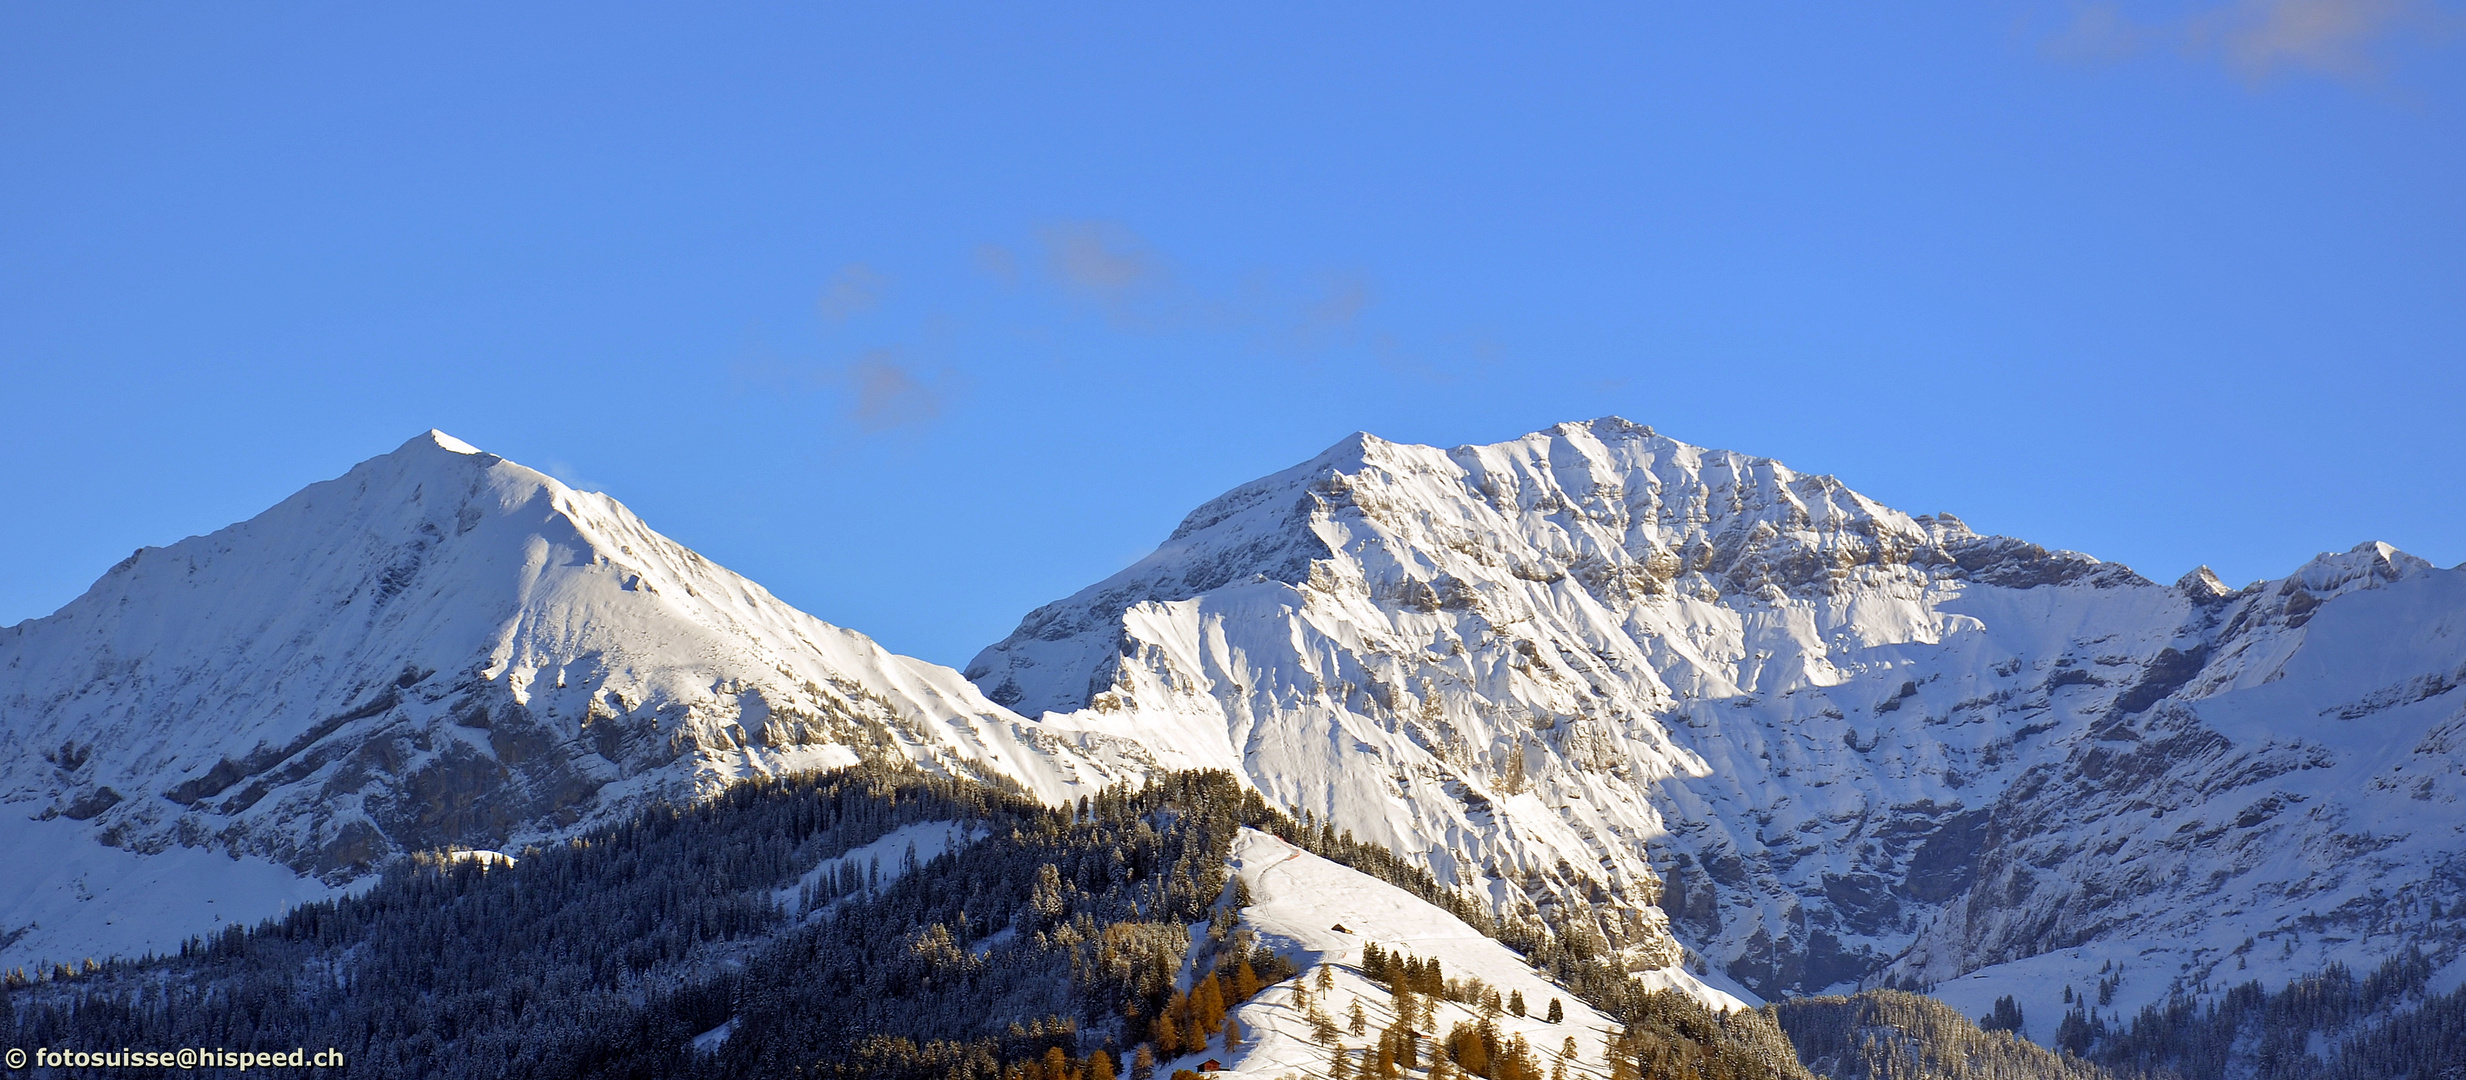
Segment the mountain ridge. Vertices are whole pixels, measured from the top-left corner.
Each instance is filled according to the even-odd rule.
[[[582,491],[432,430],[237,525],[129,556],[58,613],[0,630],[0,797],[29,846],[72,825],[102,845],[145,856],[201,847],[274,864],[342,888],[401,852],[433,848],[496,848],[551,837],[661,798],[692,798],[740,777],[896,758],[942,772],[1010,783],[1050,801],[1143,772],[1135,742],[1059,741],[988,701],[948,669],[893,655],[862,635],[815,619],[654,531],[610,497]],[[0,933],[15,954],[42,947],[65,910],[124,902],[79,876],[0,900]]]
[[[694,799],[742,778],[877,760],[1007,784],[1050,803],[1175,768],[1223,768],[1295,816],[1388,848],[1505,917],[1567,925],[1635,972],[1681,972],[1746,1000],[1887,985],[1926,987],[1971,1016],[2018,992],[2042,1042],[2068,986],[2115,1013],[2247,978],[2371,966],[2401,937],[2446,966],[2466,955],[2466,866],[2444,839],[2465,823],[2466,577],[2375,542],[2314,558],[2288,575],[2231,590],[2203,568],[2161,586],[2123,566],[1885,507],[1839,481],[1606,417],[1484,446],[1416,447],[1362,434],[1194,508],[1153,554],[1034,613],[960,672],[904,657],[804,613],[653,531],[623,507],[432,431],[227,529],[135,553],[57,613],[0,630],[0,841],[43,870],[0,891],[0,962],[171,946],[190,933],[352,887],[403,851],[535,844],[663,799]]]
[[[2016,864],[2018,849],[2047,843],[1996,830],[1998,819],[2047,821],[2016,804],[2080,775],[2075,807],[2131,803],[2110,745],[2181,733],[2195,744],[2236,743],[2198,715],[2272,680],[2322,630],[2311,621],[2366,594],[2442,592],[2453,575],[2381,543],[2317,557],[2288,576],[2230,590],[2203,569],[2163,587],[2118,564],[1972,531],[1951,515],[1910,516],[1769,459],[1693,447],[1614,416],[1487,446],[1413,447],[1363,436],[1203,504],[1150,557],[1036,612],[966,668],[990,696],[1063,729],[1146,733],[1162,760],[1235,769],[1289,809],[1307,810],[1427,861],[1443,881],[1487,891],[1504,907],[1624,909],[1601,930],[1665,961],[1676,943],[1768,996],[1903,983],[1952,985],[1982,970],[2095,945],[2129,919],[2090,928],[2046,916],[2091,889],[2127,887]],[[2181,970],[2133,972],[2120,989],[2129,1005],[2153,1000],[2249,958],[2205,939],[2182,948]],[[2436,649],[2416,661],[2410,731],[2439,729],[2454,658]],[[2373,960],[2348,938],[2283,958],[2288,972]],[[2303,752],[2344,776],[2369,755],[2326,743]],[[2124,770],[2199,770],[2206,759],[2184,755]],[[2008,905],[1973,887],[1984,876],[2027,896]],[[2200,856],[2157,843],[2148,856],[2181,868]],[[2168,782],[2219,794],[2229,778],[2178,776]],[[2417,622],[2454,609],[2447,598],[2418,596]],[[2409,632],[2405,621],[2378,630],[2341,624],[2335,635]],[[2304,677],[2326,686],[2348,676],[2322,667]]]

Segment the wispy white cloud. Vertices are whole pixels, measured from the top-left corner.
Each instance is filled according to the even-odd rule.
[[[567,486],[576,490],[596,492],[605,490],[604,485],[583,476],[570,464],[561,460],[551,459],[547,462],[547,473]]]
[[[2157,50],[2220,63],[2256,86],[2284,74],[2314,74],[2352,82],[2376,81],[2386,75],[2389,53],[2404,42],[2436,42],[2450,37],[2456,21],[2427,0],[2239,0],[2149,19],[2135,18],[2120,2],[2074,3],[2062,27],[2042,40],[2041,47],[2050,58],[2107,64]]]
[[[836,324],[878,306],[888,285],[886,277],[864,263],[851,263],[837,271],[823,288],[817,302],[817,309],[825,320]]]
[[[992,243],[979,244],[974,250],[972,261],[977,269],[993,278],[1005,288],[1015,287],[1018,283],[1020,275],[1017,256],[1008,246]]]
[[[888,279],[865,263],[850,263],[835,274],[822,292],[817,308],[825,321],[821,355],[788,359],[757,343],[731,367],[740,388],[793,398],[826,393],[849,430],[868,435],[929,426],[967,405],[967,375],[936,360],[968,366],[986,361],[978,351],[988,340],[1011,343],[1001,362],[1017,362],[1021,350],[1058,369],[1089,326],[1085,314],[1100,314],[1101,331],[1138,339],[1199,344],[1211,352],[1231,344],[1315,372],[1369,366],[1413,385],[1441,386],[1488,375],[1497,362],[1497,346],[1481,336],[1400,334],[1376,316],[1379,298],[1372,280],[1358,272],[1179,272],[1180,266],[1125,224],[1100,219],[1047,223],[1014,238],[975,244],[941,269],[985,276],[1012,294],[994,299],[978,289],[956,291],[961,307],[865,324],[862,344],[830,326],[878,306]]]
[[[848,397],[847,416],[868,432],[879,432],[899,427],[925,424],[939,418],[949,403],[954,389],[950,375],[943,373],[928,381],[909,368],[898,349],[881,349],[866,353],[846,369],[844,379]]]
[[[2309,71],[2349,79],[2378,77],[2383,70],[2378,50],[2431,14],[2416,0],[2246,0],[2231,7],[2202,16],[2191,26],[2191,39],[2197,47],[2213,49],[2246,79],[2261,80],[2284,71]]]
[[[1344,331],[1354,326],[1372,302],[1372,294],[1367,280],[1356,276],[1344,276],[1332,280],[1323,296],[1305,306],[1303,324],[1305,330],[1311,332]]]
[[[1119,322],[1139,322],[1137,304],[1163,294],[1171,280],[1162,259],[1135,233],[1119,223],[1099,221],[1069,221],[1050,225],[1040,231],[1051,274],[1066,293],[1095,304]]]
[[[1017,248],[1003,243],[978,243],[969,255],[972,267],[1008,289],[1029,276],[1046,288],[1037,295],[1101,313],[1116,331],[1145,335],[1199,333],[1239,336],[1269,350],[1308,354],[1359,341],[1365,314],[1376,299],[1370,280],[1355,273],[1324,273],[1308,284],[1260,271],[1233,283],[1183,280],[1172,260],[1127,225],[1108,220],[1070,220],[1045,224],[1035,231],[1025,272]],[[1012,333],[1042,333],[1022,327]]]
[[[2047,55],[2060,59],[2084,62],[2116,62],[2137,54],[2157,43],[2164,35],[2157,27],[2133,20],[2117,3],[2090,3],[2077,6],[2066,26],[2041,43]]]
[[[842,400],[841,415],[863,433],[876,434],[899,428],[925,426],[941,417],[959,395],[965,383],[947,370],[923,371],[902,348],[888,347],[866,350],[845,363],[786,359],[758,345],[730,367],[732,378],[740,392],[751,391],[793,400],[824,392]],[[572,486],[582,486],[582,481],[561,472],[551,472]]]

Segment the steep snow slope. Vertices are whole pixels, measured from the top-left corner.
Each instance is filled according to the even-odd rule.
[[[2459,979],[2466,922],[2455,915],[2466,886],[2466,692],[2466,572],[2438,570],[2381,544],[2316,559],[2293,576],[2213,599],[2179,629],[2181,687],[2144,710],[2104,723],[2060,764],[2034,768],[2017,777],[1991,809],[1975,887],[1927,928],[1894,972],[1929,984],[1971,971],[1979,977],[1943,982],[1936,991],[1975,1016],[2002,985],[2038,986],[2045,1008],[2029,1014],[2031,1033],[2049,1036],[2060,1016],[2055,987],[2090,993],[2103,978],[2117,982],[2116,1014],[2179,990],[2202,993],[2256,978],[2273,983],[2338,962],[2366,972],[2397,950],[2419,945]]]
[[[262,856],[232,857],[223,851],[197,847],[174,847],[148,855],[98,844],[86,823],[63,817],[40,821],[0,807],[0,848],[12,870],[0,882],[0,970],[119,956],[176,953],[182,940],[236,923],[247,925],[298,904],[328,898],[339,889]]]
[[[1235,870],[1248,886],[1254,903],[1243,910],[1242,924],[1302,969],[1301,977],[1269,988],[1234,1013],[1249,1033],[1246,1047],[1226,1063],[1236,1076],[1327,1075],[1331,1048],[1315,1042],[1303,992],[1318,1010],[1340,1022],[1355,999],[1361,1000],[1374,1028],[1371,1036],[1340,1035],[1342,1042],[1358,1052],[1391,1018],[1390,993],[1359,974],[1364,944],[1375,941],[1386,949],[1439,960],[1448,978],[1476,977],[1503,993],[1522,992],[1531,1016],[1496,1018],[1503,1036],[1521,1035],[1552,1060],[1566,1037],[1576,1037],[1580,1052],[1569,1068],[1571,1077],[1607,1075],[1603,1049],[1617,1024],[1528,967],[1514,952],[1412,894],[1253,830],[1244,830],[1232,853]],[[1743,1002],[1680,971],[1650,976],[1657,988],[1676,989],[1720,1010],[1743,1008]],[[1457,1002],[1436,1005],[1436,1034],[1444,1034],[1454,1022],[1478,1020],[1478,1013]],[[1318,966],[1332,966],[1333,992],[1310,992]],[[1219,1054],[1200,1053],[1160,1064],[1159,1076]],[[1565,1016],[1557,1025],[1543,1020],[1548,1001],[1561,1000]]]
[[[0,630],[0,813],[78,828],[84,839],[143,857],[203,848],[339,886],[404,850],[444,847],[506,848],[602,820],[656,796],[691,796],[738,777],[900,757],[946,773],[1006,778],[1049,800],[1139,769],[1136,746],[1094,735],[1065,742],[989,702],[954,671],[891,654],[863,636],[816,620],[651,530],[621,505],[431,432],[229,529],[133,554],[60,612]],[[102,897],[71,880],[0,897],[0,964],[51,955],[79,905],[133,906],[136,896]],[[260,918],[300,890],[251,888],[261,903],[187,894],[144,939],[159,946],[223,918]]]
[[[1673,960],[1676,936],[1759,994],[1798,993],[1884,980],[1931,982],[2101,940],[2126,951],[2295,930],[2363,950],[2394,948],[2393,928],[2426,935],[2453,957],[2456,877],[2400,882],[2448,865],[2436,851],[2464,818],[2452,804],[2466,641],[2443,628],[2458,617],[2457,575],[2375,544],[2316,561],[2288,579],[2230,592],[2202,571],[2169,588],[2089,557],[1973,533],[1952,517],[1912,517],[1772,461],[1689,446],[1614,417],[1488,446],[1443,450],[1355,436],[1312,461],[1230,492],[1195,511],[1151,557],[1034,614],[968,668],[989,696],[1067,730],[1142,734],[1166,763],[1228,766],[1279,802],[1421,858],[1443,879],[1488,892],[1508,910],[1528,904],[1600,913],[1600,930],[1648,969]],[[2329,954],[2299,950],[2251,971],[2289,975]],[[2006,992],[2042,993],[2051,1019],[2061,983],[1997,979]]]

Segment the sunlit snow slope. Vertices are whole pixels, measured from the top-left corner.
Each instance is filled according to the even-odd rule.
[[[1155,553],[1114,577],[1033,613],[967,670],[992,698],[1061,728],[1147,737],[1166,763],[1234,768],[1278,802],[1423,859],[1441,879],[1522,905],[1591,913],[1640,968],[1669,962],[1678,940],[1751,989],[1770,996],[1887,981],[1935,983],[1973,972],[2053,1024],[2071,964],[2131,956],[2114,1007],[2231,978],[2278,977],[2421,942],[2447,962],[2460,952],[2459,775],[2466,742],[2466,578],[2377,544],[2317,560],[2289,578],[2230,591],[2203,570],[2170,587],[2085,556],[1973,533],[1951,516],[1912,517],[1767,459],[1694,447],[1612,417],[1493,445],[1439,449],[1355,436],[1308,463],[1236,489],[1195,511]]]
[[[1094,735],[1060,740],[988,701],[954,671],[888,653],[865,636],[816,620],[651,530],[621,505],[432,432],[223,531],[135,553],[58,613],[0,630],[0,835],[12,855],[58,854],[37,882],[0,891],[0,964],[165,947],[221,918],[254,920],[417,848],[505,848],[607,819],[654,797],[690,797],[736,778],[873,759],[905,759],[948,774],[1006,778],[1049,800],[1139,769],[1137,748]],[[206,850],[228,869],[190,866]]]
[[[1357,999],[1370,1019],[1371,1035],[1339,1035],[1356,1053],[1393,1019],[1390,992],[1361,975],[1364,946],[1375,941],[1384,949],[1439,961],[1447,977],[1473,977],[1503,993],[1520,993],[1529,1006],[1527,1016],[1501,1015],[1491,1018],[1504,1036],[1521,1035],[1552,1062],[1566,1037],[1576,1038],[1580,1054],[1568,1063],[1570,1076],[1588,1080],[1609,1074],[1604,1050],[1618,1024],[1526,965],[1520,956],[1449,914],[1401,889],[1301,850],[1264,833],[1244,829],[1233,849],[1233,865],[1254,898],[1240,924],[1297,965],[1301,976],[1271,986],[1235,1013],[1249,1034],[1243,1050],[1223,1062],[1234,1076],[1323,1076],[1329,1074],[1332,1047],[1313,1038],[1311,1012],[1341,1019]],[[1743,1008],[1741,1000],[1677,970],[1645,976],[1654,989],[1675,989],[1721,1011]],[[1444,1002],[1434,1006],[1435,1035],[1445,1034],[1456,1022],[1477,1023],[1484,1014],[1462,1003]],[[1159,1064],[1159,1075],[1219,1055],[1204,1051]],[[1318,967],[1330,967],[1331,990],[1312,992]],[[1545,1021],[1547,1002],[1560,1000],[1564,1015],[1558,1024]]]

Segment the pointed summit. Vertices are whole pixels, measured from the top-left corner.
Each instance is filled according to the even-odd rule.
[[[2209,566],[2201,565],[2183,575],[2173,586],[2198,602],[2211,602],[2233,595],[2234,590],[2223,583]]]
[[[817,620],[656,532],[623,506],[432,431],[217,533],[141,552],[58,612],[0,633],[0,757],[0,850],[96,846],[157,853],[205,843],[281,876],[338,886],[410,852],[440,848],[506,849],[626,815],[652,799],[694,799],[736,779],[878,759],[1015,784],[1050,800],[1120,776],[1081,747],[1056,746],[948,669],[891,654],[867,637]],[[171,945],[201,927],[180,915],[252,919],[271,914],[201,888],[145,903],[181,909],[165,921],[73,938],[78,902],[75,890],[0,910],[0,928],[42,927],[0,953],[0,962]],[[40,843],[4,832],[14,821],[46,832]]]
[[[405,443],[401,449],[407,450],[416,447],[432,447],[463,455],[480,455],[485,452],[440,430],[433,428]]]
[[[1585,421],[1560,425],[1560,430],[1581,429],[1589,431],[1599,438],[1627,437],[1647,439],[1664,438],[1651,426],[1636,423],[1621,416],[1611,414]]]
[[[2322,553],[2305,564],[2289,580],[2289,587],[2297,586],[2323,599],[2357,589],[2374,588],[2434,568],[2430,562],[2383,542],[2366,541],[2342,553]]]

